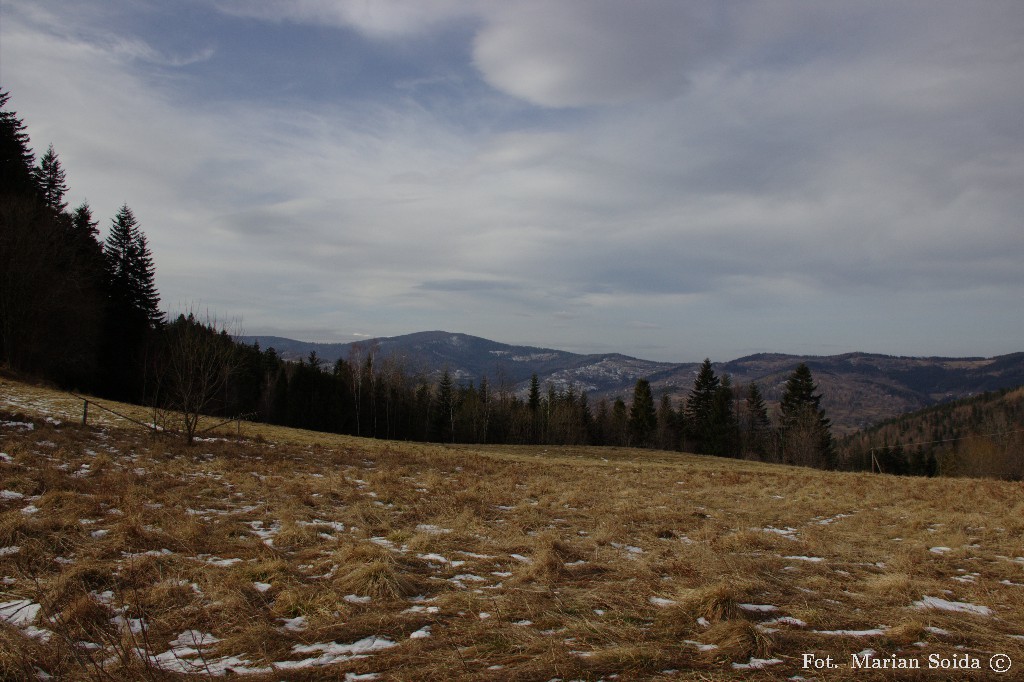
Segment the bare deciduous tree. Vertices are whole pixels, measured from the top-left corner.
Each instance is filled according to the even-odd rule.
[[[236,365],[236,353],[232,339],[223,327],[219,331],[217,320],[208,315],[201,322],[191,310],[187,315],[182,314],[165,329],[161,360],[160,385],[159,394],[162,404],[180,413],[186,443],[192,445],[201,417],[217,405]]]

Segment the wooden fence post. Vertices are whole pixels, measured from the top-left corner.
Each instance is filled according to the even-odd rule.
[[[87,426],[88,412],[88,407],[89,403],[88,400],[83,400],[83,407],[82,426]]]

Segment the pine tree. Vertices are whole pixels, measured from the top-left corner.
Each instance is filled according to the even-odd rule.
[[[66,212],[67,206],[64,197],[68,190],[65,173],[51,143],[41,159],[37,175],[39,182],[42,199],[44,204],[58,213]]]
[[[632,445],[640,447],[647,447],[651,443],[657,427],[657,416],[650,384],[647,379],[638,379],[635,385],[633,400],[629,415],[629,431]]]
[[[780,406],[780,424],[783,449],[783,457],[785,462],[819,467],[830,466],[833,460],[834,448],[830,430],[830,422],[820,405],[821,395],[816,393],[817,389],[810,370],[805,363],[801,363],[787,380]]]

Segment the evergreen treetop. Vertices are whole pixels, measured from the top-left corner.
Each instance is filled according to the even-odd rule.
[[[40,161],[40,167],[38,171],[38,177],[43,203],[58,213],[66,212],[67,206],[64,197],[68,190],[65,172],[51,143]]]

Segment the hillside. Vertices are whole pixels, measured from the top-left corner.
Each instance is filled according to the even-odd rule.
[[[853,434],[840,442],[839,446],[848,467],[870,468],[872,450],[876,458],[875,465],[890,473],[925,474],[930,467],[938,466],[944,472],[986,475],[1018,480],[1024,478],[1024,387],[1014,389],[1005,389],[934,406],[887,420],[869,429]]]
[[[543,385],[549,383],[562,390],[572,385],[594,398],[622,396],[628,399],[638,378],[649,378],[656,394],[667,393],[678,403],[689,393],[699,364],[654,362],[617,354],[583,355],[551,349],[509,345],[467,335],[435,331],[347,344],[311,344],[278,337],[240,337],[246,344],[258,341],[263,348],[273,347],[286,358],[298,360],[313,350],[328,363],[340,357],[365,356],[371,349],[381,357],[399,358],[410,372],[437,377],[445,368],[460,382],[478,381],[485,376],[495,385],[503,381],[513,390],[525,394],[531,374],[536,373]],[[1024,352],[993,358],[917,358],[858,353],[831,356],[808,356],[777,354],[758,354],[714,365],[716,373],[730,373],[736,385],[757,381],[770,404],[779,399],[787,377],[801,361],[809,365],[824,397],[823,404],[838,435],[844,435],[892,417],[945,401],[1024,384]]]
[[[839,473],[653,451],[602,448],[450,447],[375,441],[246,423],[238,439],[233,428],[187,449],[178,439],[120,427],[108,413],[90,427],[80,427],[81,403],[46,390],[0,380],[0,677],[7,679],[175,679],[236,674],[253,680],[364,679],[520,680],[525,679],[783,679],[815,676],[804,655],[832,656],[835,679],[889,680],[893,671],[851,668],[856,663],[920,665],[922,678],[963,678],[962,667],[1024,662],[1024,501],[1019,484],[969,479],[906,479],[862,473]],[[144,418],[144,409],[110,404],[119,412]]]

